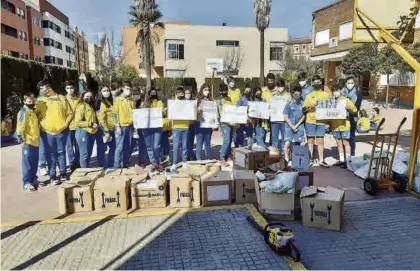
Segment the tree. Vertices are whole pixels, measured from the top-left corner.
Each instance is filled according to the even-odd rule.
[[[143,85],[142,84],[142,78],[140,78],[135,67],[131,65],[125,64],[121,64],[123,65],[118,66],[116,70],[115,71],[115,80],[119,82],[130,81],[135,86]]]
[[[152,58],[151,56],[153,52],[153,35],[151,32],[151,25],[157,25],[162,15],[158,9],[158,5],[155,4],[155,0],[134,0],[134,6],[130,6],[130,11],[127,13],[131,16],[130,23],[138,29],[136,40],[136,44],[140,44],[142,53],[146,74],[147,80],[146,87],[150,90],[151,84]]]
[[[289,90],[291,89],[291,85],[298,79],[298,74],[300,74],[296,71],[286,71],[282,73],[282,77],[285,81],[288,86]]]
[[[236,47],[234,47],[226,51],[223,61],[223,75],[227,76],[234,75],[238,75],[240,67],[241,67],[243,60],[243,53],[240,48]]]
[[[260,33],[260,82],[261,86],[264,86],[264,48],[265,50],[264,41],[264,32],[269,26],[270,19],[270,15],[272,0],[254,0],[254,10],[256,18],[256,26]]]
[[[361,78],[364,74],[369,73],[375,69],[375,58],[377,54],[377,45],[364,44],[360,46],[355,46],[351,48],[349,52],[345,57],[342,63],[341,68],[344,74],[348,75],[352,75],[358,78],[361,83]]]

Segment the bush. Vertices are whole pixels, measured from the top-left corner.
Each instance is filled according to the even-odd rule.
[[[260,86],[259,81],[259,77],[245,78],[241,78],[237,77],[239,78],[235,78],[235,87],[240,89],[243,93],[246,83],[249,83],[252,89]],[[205,83],[209,85],[211,90],[213,85],[214,87],[214,98],[216,98],[220,96],[219,91],[218,89],[220,84],[224,82],[222,78],[217,77],[215,78],[205,78]]]
[[[184,86],[185,89],[190,89],[194,93],[198,92],[197,91],[197,84],[195,78],[154,78],[152,84],[157,88],[163,89],[165,98],[168,99],[175,96],[175,91],[176,87],[180,86]]]

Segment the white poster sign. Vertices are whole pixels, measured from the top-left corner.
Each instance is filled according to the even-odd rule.
[[[292,167],[297,170],[300,171],[309,171],[310,165],[310,155],[308,146],[293,146],[292,157]]]
[[[136,109],[132,110],[133,114],[133,122],[134,128],[138,129],[151,128],[159,128],[163,127],[162,112],[162,108],[145,108],[141,109]]]
[[[281,96],[272,96],[270,102],[270,121],[275,122],[282,121],[286,120],[284,118],[284,109],[286,105],[289,101],[290,100],[286,98]]]
[[[247,116],[248,107],[246,106],[225,105],[224,105],[222,107],[221,122],[229,123],[242,124],[246,124],[248,120],[248,114]]]
[[[212,73],[214,68],[216,71],[217,72],[223,72],[223,59],[215,58],[207,58],[206,61],[206,72]]]
[[[217,106],[216,102],[212,101],[202,101],[200,105],[200,127],[203,128],[218,128],[219,125],[218,120],[218,115]]]
[[[346,100],[337,100],[329,99],[331,100],[318,101],[316,107],[316,119],[319,120],[345,119],[346,119],[347,116],[346,111]]]
[[[248,113],[249,117],[253,118],[262,119],[269,119],[270,115],[269,106],[269,104],[264,102],[248,102]]]
[[[197,101],[195,100],[168,100],[168,119],[171,120],[196,120],[197,118]]]

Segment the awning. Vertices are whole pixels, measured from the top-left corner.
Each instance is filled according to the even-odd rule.
[[[349,52],[350,51],[344,51],[335,53],[327,54],[316,56],[311,56],[311,60],[314,61],[342,61],[344,58]]]

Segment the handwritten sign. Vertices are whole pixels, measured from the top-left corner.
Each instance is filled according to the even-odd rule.
[[[249,117],[253,118],[262,119],[269,119],[270,115],[269,106],[269,104],[264,102],[248,102],[248,113]]]
[[[281,96],[272,96],[270,102],[270,121],[275,122],[284,121],[284,109],[286,105],[289,101],[290,100],[286,98]]]
[[[197,101],[195,100],[168,100],[168,119],[171,120],[196,120],[197,116]]]
[[[217,106],[216,102],[212,101],[202,101],[200,105],[200,127],[203,128],[217,128],[219,124],[218,121],[218,115]]]
[[[345,119],[346,119],[347,115],[346,110],[346,100],[337,100],[329,99],[331,100],[318,101],[316,105],[316,119],[319,120]]]
[[[159,128],[163,127],[162,113],[162,109],[160,108],[144,108],[142,109],[135,109],[131,112],[133,112],[133,122],[134,128],[138,129],[153,128]]]
[[[224,105],[222,107],[221,122],[230,123],[242,124],[246,124],[248,120],[248,114],[247,116],[248,107],[246,106],[225,105]]]
[[[309,160],[310,155],[308,146],[293,146],[292,157],[292,167],[295,169],[299,171],[309,171],[310,164],[309,162],[310,158]]]

